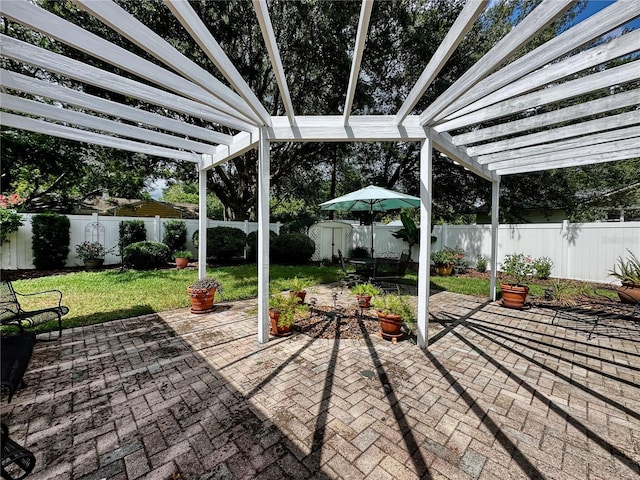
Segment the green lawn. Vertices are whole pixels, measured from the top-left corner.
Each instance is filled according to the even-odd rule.
[[[63,302],[71,311],[63,319],[64,328],[101,323],[107,321],[174,309],[187,307],[191,304],[185,290],[197,277],[197,271],[170,269],[151,271],[121,271],[114,269],[95,272],[82,272],[15,281],[14,286],[19,293],[30,293],[53,289],[63,291]],[[253,264],[208,269],[207,275],[218,279],[224,287],[223,294],[216,293],[216,302],[257,297],[257,266]],[[335,266],[288,266],[272,265],[270,269],[271,291],[287,290],[293,277],[303,278],[310,284],[332,283],[340,279],[341,269]],[[431,280],[431,288],[478,296],[489,297],[489,279],[469,277],[443,277],[433,276]],[[27,310],[51,305],[51,298],[37,304],[28,296],[20,299]],[[543,286],[532,284],[530,294],[543,295]],[[417,274],[408,274],[405,278],[406,283],[417,284]],[[53,322],[40,327],[39,332],[55,329]]]

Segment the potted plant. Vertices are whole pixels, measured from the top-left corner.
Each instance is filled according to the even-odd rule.
[[[204,277],[197,280],[186,289],[191,300],[191,313],[198,314],[203,314],[211,312],[213,308],[214,299],[216,291],[222,293],[223,289],[222,285],[217,279]]]
[[[380,323],[382,337],[386,339],[390,339],[395,342],[399,338],[403,336],[402,325],[405,324],[411,330],[413,330],[417,321],[417,318],[413,308],[409,303],[407,297],[396,293],[386,293],[375,298],[374,303]]]
[[[608,271],[610,275],[621,281],[622,286],[617,288],[620,299],[623,303],[640,303],[640,260],[628,249],[629,258],[623,259],[622,257],[618,257],[617,263],[612,270]]]
[[[448,276],[452,274],[454,262],[455,256],[454,258],[455,252],[451,249],[446,247],[442,250],[434,251],[431,254],[431,260],[434,264],[435,268],[437,274],[441,276]]]
[[[381,290],[376,286],[368,282],[364,283],[357,284],[350,289],[350,294],[355,295],[360,308],[369,308],[371,304],[371,299],[375,296],[381,295]]]
[[[86,241],[76,245],[76,253],[79,258],[83,260],[85,267],[90,270],[100,268],[103,264],[106,251],[103,245],[99,242],[92,242]]]
[[[299,297],[302,303],[304,303],[306,296],[306,288],[312,284],[308,280],[303,278],[298,278],[296,275],[294,278],[287,281],[290,295]]]
[[[270,333],[276,336],[283,336],[290,335],[297,316],[308,310],[308,307],[302,303],[300,297],[293,295],[283,295],[279,293],[270,296],[269,301]]]
[[[192,253],[187,250],[180,250],[182,251],[177,251],[173,253],[172,257],[174,258],[176,264],[176,268],[181,269],[185,268],[188,264],[189,261],[192,257]]]
[[[502,292],[502,305],[506,307],[520,309],[524,308],[529,289],[526,284],[535,271],[532,258],[519,252],[518,254],[509,254],[505,256],[504,260],[501,264],[503,271],[512,281],[508,283],[501,283],[500,287]]]

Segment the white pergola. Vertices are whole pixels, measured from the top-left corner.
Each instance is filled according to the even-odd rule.
[[[199,258],[206,257],[206,171],[256,147],[259,151],[258,342],[268,342],[270,142],[318,142],[421,141],[420,165],[421,241],[418,292],[418,345],[426,348],[428,323],[430,234],[432,148],[437,149],[467,169],[492,183],[492,216],[491,297],[496,297],[498,207],[500,176],[640,157],[639,93],[640,61],[634,60],[603,70],[604,63],[639,53],[640,30],[630,31],[575,55],[570,53],[602,38],[640,16],[640,1],[620,0],[508,64],[522,47],[577,2],[573,0],[544,0],[456,82],[420,114],[413,113],[416,105],[487,5],[488,0],[469,0],[432,58],[425,58],[425,69],[396,115],[355,116],[351,111],[374,0],[362,1],[343,115],[299,116],[294,111],[266,0],[252,0],[287,115],[271,117],[201,19],[185,0],[164,0],[165,4],[224,76],[231,88],[204,70],[115,3],[107,0],[72,0],[78,6],[160,61],[165,67],[146,60],[24,0],[3,0],[0,4],[1,15],[146,80],[146,83],[122,77],[2,34],[0,38],[2,57],[162,107],[167,115],[149,112],[8,70],[1,71],[2,125],[79,141],[195,163],[200,179],[200,231]],[[197,127],[172,118],[176,111],[204,121],[212,128]],[[579,96],[600,91],[608,92],[594,100],[580,101]],[[238,132],[234,136],[217,131],[221,126]],[[199,275],[206,276],[206,262],[199,262]],[[121,123],[120,119],[136,123],[137,127]],[[570,80],[580,72],[597,70]],[[535,114],[538,107],[543,107],[547,113]],[[25,93],[40,100],[25,99]]]

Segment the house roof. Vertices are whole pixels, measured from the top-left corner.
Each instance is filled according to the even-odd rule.
[[[544,0],[439,97],[420,112],[415,107],[490,1],[468,1],[434,55],[425,61],[424,71],[398,110],[390,115],[353,115],[351,110],[371,22],[372,0],[363,0],[353,46],[353,61],[342,115],[302,116],[295,113],[287,85],[293,79],[284,71],[266,0],[252,1],[285,110],[282,116],[271,117],[199,16],[189,2],[165,2],[171,11],[227,80],[228,86],[179,52],[157,33],[147,27],[116,2],[74,0],[75,5],[113,29],[155,59],[155,63],[115,45],[28,1],[7,1],[0,3],[1,15],[145,80],[138,81],[111,73],[7,35],[1,35],[3,58],[36,66],[41,72],[53,72],[118,94],[122,99],[132,97],[163,107],[167,113],[161,115],[48,82],[46,74],[34,79],[9,70],[2,71],[3,105],[2,125],[199,164],[205,170],[256,147],[261,135],[271,141],[374,141],[431,140],[434,147],[480,176],[494,181],[504,175],[640,157],[638,106],[640,71],[637,55],[640,31],[631,30],[607,40],[607,36],[640,16],[640,1],[619,0],[518,58],[518,52],[576,2],[565,0]],[[177,121],[173,112],[184,112],[209,127],[205,128]],[[610,68],[607,62],[631,57],[629,61]],[[131,125],[105,118],[106,114],[135,123]],[[36,96],[37,100],[24,99],[24,93]],[[597,94],[593,100],[584,98],[589,93]],[[588,50],[573,53],[589,44]]]
[[[88,214],[97,213],[101,215],[127,216],[133,214],[136,216],[153,216],[158,215],[162,217],[184,218],[185,219],[189,218],[193,219],[198,218],[198,205],[183,203],[172,203],[162,202],[152,199],[130,199],[114,197],[102,198],[104,197],[96,197],[96,198],[84,201],[76,210],[76,214]]]

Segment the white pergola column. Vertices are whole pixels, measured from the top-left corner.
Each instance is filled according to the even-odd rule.
[[[492,182],[492,193],[491,216],[492,220],[491,229],[491,250],[490,273],[490,297],[494,302],[497,298],[496,293],[497,257],[498,253],[498,238],[499,216],[499,201],[500,179]]]
[[[261,128],[259,138],[258,167],[258,343],[265,343],[269,342],[269,318],[268,314],[269,290],[269,266],[270,262],[269,253],[269,230],[270,210],[269,203],[270,181],[270,143],[266,136],[266,129]]]
[[[206,268],[207,264],[206,260],[207,244],[207,229],[208,225],[207,210],[207,170],[201,167],[211,161],[211,155],[203,154],[198,171],[199,179],[199,231],[198,254],[198,278],[206,278]]]
[[[431,228],[432,171],[432,140],[428,137],[422,140],[420,156],[420,240],[419,261],[418,280],[417,343],[420,348],[426,348],[428,339],[429,291],[430,274]]]

